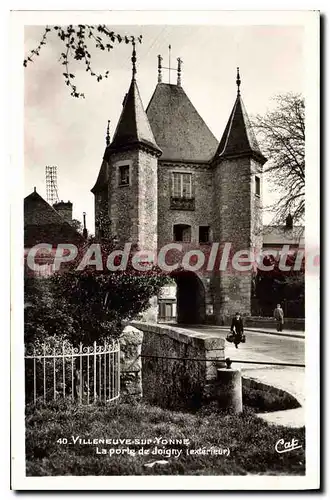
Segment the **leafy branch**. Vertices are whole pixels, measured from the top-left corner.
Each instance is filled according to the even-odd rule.
[[[27,63],[33,62],[35,56],[39,56],[40,55],[40,51],[43,45],[46,45],[47,40],[47,36],[51,29],[50,27],[46,26],[45,30],[42,36],[41,40],[36,48],[31,50],[26,58],[23,62],[24,67],[25,67],[29,64]]]
[[[303,220],[305,209],[305,106],[303,97],[298,94],[289,93],[275,96],[277,106],[273,111],[269,111],[263,116],[257,115],[252,122],[261,145],[262,150],[269,159],[265,169],[272,184],[274,192],[280,193],[275,203],[267,208],[274,213],[274,223],[281,223],[290,212],[296,222]]]
[[[85,98],[84,93],[78,91],[74,81],[75,75],[71,67],[72,62],[77,61],[85,65],[85,70],[99,82],[103,79],[108,78],[109,70],[100,73],[94,70],[91,63],[92,57],[89,47],[93,46],[99,50],[110,52],[114,47],[116,43],[121,43],[132,44],[137,41],[142,44],[142,35],[137,37],[118,34],[113,31],[104,25],[92,26],[94,25],[80,25],[76,26],[70,25],[65,27],[59,26],[46,27],[43,35],[36,49],[31,50],[29,54],[24,60],[23,64],[25,68],[35,57],[40,55],[40,50],[47,42],[47,37],[50,32],[56,33],[63,44],[63,49],[60,55],[59,61],[65,68],[63,75],[65,84],[70,88],[71,96],[78,98]]]

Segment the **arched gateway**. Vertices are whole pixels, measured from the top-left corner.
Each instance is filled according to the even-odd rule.
[[[170,274],[175,281],[177,286],[176,291],[177,313],[177,322],[181,324],[200,324],[205,322],[205,289],[202,281],[194,272],[188,271],[180,271]]]

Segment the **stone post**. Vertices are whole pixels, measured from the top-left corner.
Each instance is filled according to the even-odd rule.
[[[122,334],[120,337],[120,346],[121,364],[120,368],[121,372],[120,382],[122,395],[126,395],[133,396],[138,398],[142,398],[142,374],[141,349],[143,337],[143,332],[128,324],[124,329]]]
[[[217,397],[219,408],[224,409],[231,411],[235,413],[241,413],[243,409],[242,398],[242,379],[240,370],[228,369],[217,369]]]

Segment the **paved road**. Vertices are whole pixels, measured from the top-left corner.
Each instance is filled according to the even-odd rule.
[[[286,391],[295,396],[301,405],[300,408],[284,411],[280,411],[260,414],[260,417],[273,424],[294,427],[302,427],[305,423],[304,405],[305,399],[305,385],[304,368],[296,367],[282,367],[267,365],[262,365],[241,363],[237,362],[231,367],[241,369],[243,377],[248,377],[271,386],[279,388]],[[305,341],[301,338],[286,337],[277,335],[262,333],[254,331],[246,332],[247,340],[245,344],[240,344],[237,350],[232,343],[225,342],[225,357],[229,357],[233,360],[263,361],[299,364],[304,364],[304,354]],[[205,326],[198,326],[196,327],[187,327],[188,329],[224,338],[229,330],[226,328]]]
[[[248,360],[291,363],[304,364],[305,350],[304,352],[305,343],[304,339],[291,337],[286,337],[278,335],[271,335],[249,330],[246,334],[247,340],[245,344],[240,344],[237,350],[233,344],[226,342],[225,351],[225,355],[234,360]],[[229,330],[222,327],[206,326],[193,326],[185,328],[207,334],[211,334],[215,336],[225,337]],[[246,368],[250,365],[245,365]]]

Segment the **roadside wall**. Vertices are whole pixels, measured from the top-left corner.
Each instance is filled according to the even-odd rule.
[[[163,407],[179,409],[198,408],[206,400],[212,399],[217,378],[217,368],[225,367],[224,358],[224,340],[204,334],[166,325],[133,321],[130,325],[143,332],[142,351],[142,390],[144,399],[152,403]],[[192,361],[178,358],[193,358],[197,361]]]

